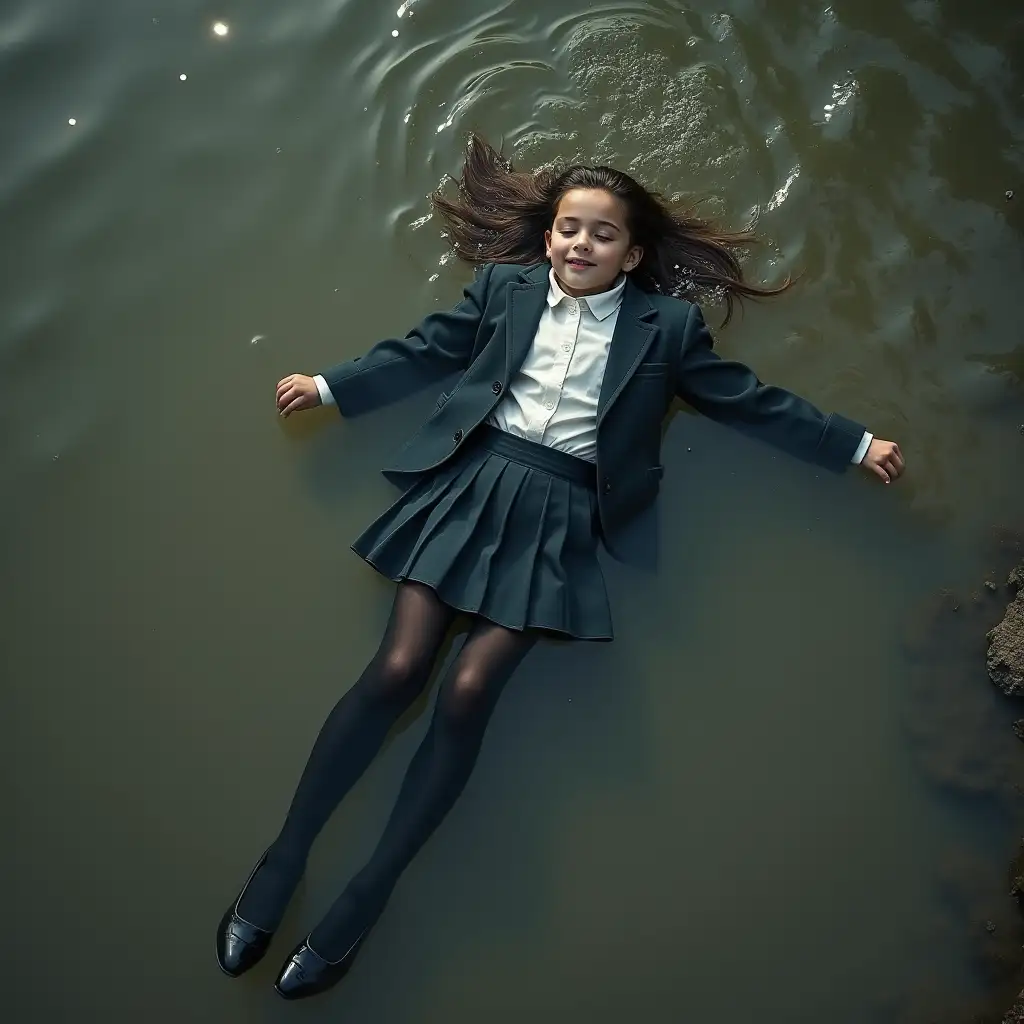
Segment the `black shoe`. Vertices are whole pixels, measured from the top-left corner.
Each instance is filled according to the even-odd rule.
[[[369,930],[366,928],[340,960],[332,962],[323,959],[310,947],[308,936],[293,952],[281,971],[275,983],[276,992],[285,999],[295,1000],[319,994],[333,987],[348,973]]]
[[[225,913],[220,922],[217,932],[217,961],[222,971],[231,977],[237,977],[246,972],[262,959],[268,949],[274,933],[259,928],[240,917],[237,912],[239,903],[252,879],[265,862],[267,856],[265,852],[250,875],[234,903]]]

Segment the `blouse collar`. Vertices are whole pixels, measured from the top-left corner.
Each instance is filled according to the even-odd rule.
[[[621,274],[612,288],[603,292],[585,296],[578,297],[578,301],[586,305],[597,320],[602,321],[612,314],[621,304],[626,282],[626,274]],[[552,268],[549,272],[549,292],[547,298],[548,305],[553,308],[564,300],[573,298],[564,291],[559,284]]]

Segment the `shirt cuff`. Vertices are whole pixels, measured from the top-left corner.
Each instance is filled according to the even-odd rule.
[[[851,464],[860,464],[864,458],[874,437],[874,435],[867,431],[865,431],[861,440],[851,459]]]
[[[318,374],[313,377],[323,405],[328,406],[336,405],[336,401],[324,377]]]

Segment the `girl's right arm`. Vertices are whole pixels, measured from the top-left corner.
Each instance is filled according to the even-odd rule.
[[[370,411],[407,396],[468,366],[485,306],[493,265],[488,264],[464,291],[463,299],[450,311],[430,314],[404,338],[383,340],[375,345],[363,356],[348,360],[325,371],[319,380],[298,373],[285,378],[278,384],[277,405],[282,415],[320,405],[323,398],[332,397],[342,414],[347,417]]]

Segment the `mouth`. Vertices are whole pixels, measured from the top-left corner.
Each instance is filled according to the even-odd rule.
[[[576,258],[572,258],[565,261],[566,265],[575,269],[582,270],[595,266],[594,264],[582,259]]]

